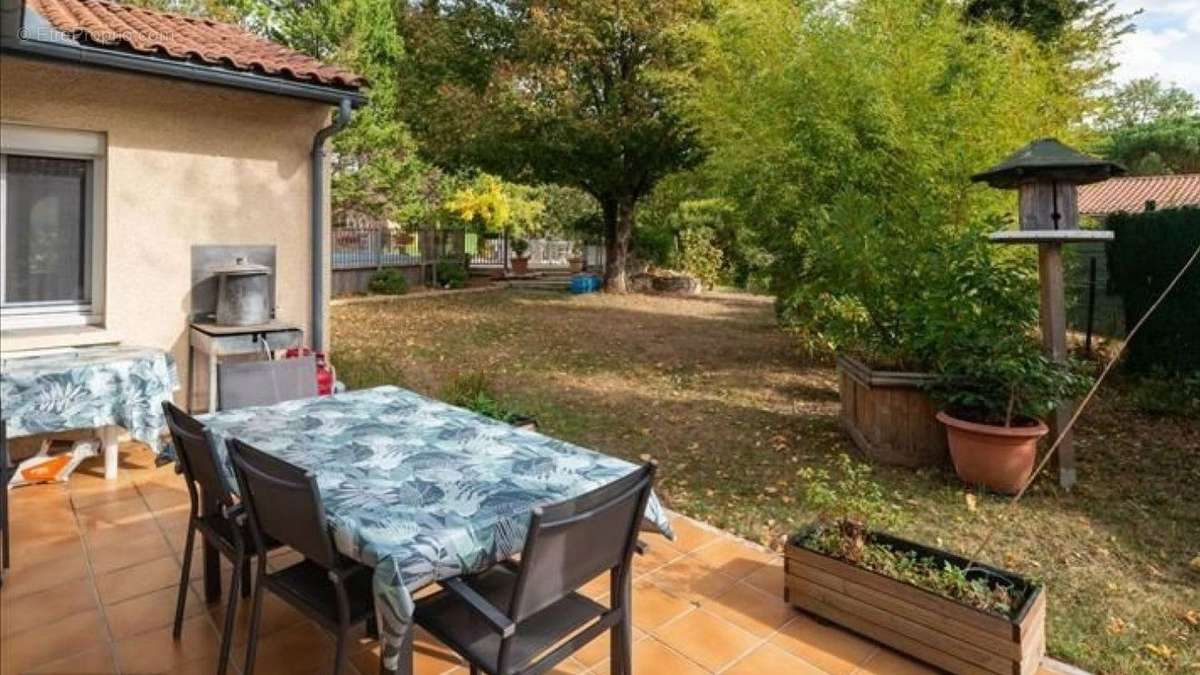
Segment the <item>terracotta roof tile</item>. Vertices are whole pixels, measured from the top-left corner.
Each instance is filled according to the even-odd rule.
[[[357,89],[365,83],[361,77],[347,70],[323,64],[314,58],[256,36],[239,27],[205,18],[179,15],[126,6],[106,0],[27,0],[27,7],[37,12],[56,29],[95,46],[122,49],[184,61],[193,60],[206,64],[346,89]]]
[[[1200,206],[1200,174],[1181,174],[1174,175],[1136,176],[1115,178],[1102,182],[1079,187],[1078,197],[1079,211],[1084,214],[1100,216],[1118,212],[1143,212],[1147,201],[1154,201],[1158,209],[1186,206]]]

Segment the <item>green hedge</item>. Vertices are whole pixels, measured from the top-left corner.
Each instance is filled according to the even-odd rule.
[[[1131,214],[1117,214],[1108,218],[1108,227],[1116,232],[1115,242],[1110,245],[1110,270],[1115,289],[1123,298],[1127,330],[1131,330],[1174,277],[1200,244],[1200,208],[1182,208]],[[1125,367],[1137,371],[1161,370],[1176,373],[1200,372],[1200,265],[1194,265],[1129,345]]]

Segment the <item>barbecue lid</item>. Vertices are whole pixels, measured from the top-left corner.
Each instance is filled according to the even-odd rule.
[[[246,258],[238,256],[232,264],[219,266],[211,268],[213,274],[234,276],[247,275],[270,274],[272,269],[267,266],[248,262]]]

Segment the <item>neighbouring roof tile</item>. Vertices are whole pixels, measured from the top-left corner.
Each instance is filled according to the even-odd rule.
[[[1200,174],[1181,174],[1177,175],[1161,175],[1121,177],[1079,187],[1078,198],[1079,211],[1085,215],[1101,216],[1119,212],[1129,212],[1134,213],[1144,211],[1148,201],[1153,201],[1157,209],[1172,208],[1186,206],[1200,206]]]
[[[312,57],[259,37],[239,27],[205,18],[180,15],[127,6],[106,0],[27,0],[27,7],[37,12],[56,29],[94,46],[200,63],[293,80],[353,90],[365,84],[361,77],[345,69],[324,64]]]

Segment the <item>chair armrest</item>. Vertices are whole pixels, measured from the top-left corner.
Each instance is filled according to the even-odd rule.
[[[459,578],[456,577],[440,581],[440,585],[456,595],[470,606],[483,619],[504,638],[511,637],[515,632],[515,624],[497,608],[475,590]]]

